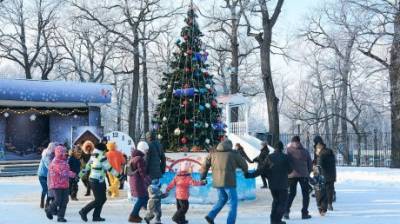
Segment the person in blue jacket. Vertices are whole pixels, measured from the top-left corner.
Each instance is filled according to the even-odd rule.
[[[50,163],[54,157],[54,152],[55,148],[58,144],[54,142],[51,142],[45,150],[43,150],[42,155],[39,166],[37,172],[40,184],[41,184],[42,190],[40,202],[40,208],[44,208],[48,206],[50,199],[49,197],[46,198],[48,195],[47,176],[48,178],[48,168]],[[46,199],[46,203],[45,204],[45,199]]]

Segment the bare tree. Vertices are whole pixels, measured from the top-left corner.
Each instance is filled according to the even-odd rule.
[[[271,144],[275,146],[279,141],[279,112],[278,110],[279,100],[276,94],[272,76],[271,63],[271,53],[272,39],[273,29],[279,17],[284,0],[278,0],[271,16],[270,13],[267,0],[259,0],[254,3],[252,10],[251,8],[252,13],[261,14],[261,23],[262,27],[261,32],[254,33],[257,28],[254,28],[249,20],[248,16],[244,15],[247,22],[247,32],[248,36],[253,36],[259,45],[260,49],[260,54],[261,68],[262,78],[264,90],[266,97],[268,109],[268,117],[270,133],[272,134],[272,140]]]
[[[26,4],[24,0],[11,0],[0,3],[0,22],[2,25],[0,28],[0,58],[4,58],[16,63],[24,69],[26,79],[33,79],[33,69],[36,65],[38,58],[43,51],[47,54],[49,53],[49,48],[47,48],[52,28],[54,29],[53,22],[56,18],[57,10],[60,4],[60,1],[35,0],[33,5]],[[47,73],[52,66],[51,64],[50,67],[41,68],[42,72]],[[48,75],[45,74],[41,77],[46,79]]]

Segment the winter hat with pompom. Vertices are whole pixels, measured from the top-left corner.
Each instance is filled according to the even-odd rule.
[[[94,146],[93,142],[92,142],[89,140],[87,140],[87,142],[86,140],[82,146],[82,150],[87,154],[91,154],[93,151],[95,147]]]
[[[137,146],[137,150],[141,151],[142,153],[147,154],[147,153],[149,149],[149,148],[148,144],[144,141],[140,141]]]

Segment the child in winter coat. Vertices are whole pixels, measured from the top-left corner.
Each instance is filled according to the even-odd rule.
[[[205,185],[207,182],[193,180],[191,176],[190,167],[191,169],[190,163],[182,163],[179,171],[175,178],[171,181],[166,189],[167,193],[175,187],[176,187],[176,200],[177,210],[172,219],[175,223],[181,224],[188,223],[185,216],[189,208],[189,192],[190,186],[198,186]]]
[[[69,178],[73,178],[77,175],[71,171],[69,166],[67,162],[67,149],[63,146],[60,145],[55,148],[55,157],[51,163],[50,162],[49,171],[48,169],[50,181],[49,189],[52,189],[54,194],[55,200],[49,205],[47,209],[45,209],[47,218],[53,219],[53,215],[57,210],[58,222],[66,222],[66,219],[64,218],[69,196]]]
[[[48,168],[50,164],[54,157],[54,150],[57,145],[53,142],[50,142],[48,146],[42,153],[42,155],[38,169],[37,176],[38,174],[40,184],[42,188],[41,198],[40,203],[40,208],[47,208],[52,199],[52,198],[48,193]]]
[[[123,173],[122,165],[126,163],[126,161],[121,152],[117,150],[117,146],[116,146],[115,142],[108,142],[107,145],[108,153],[107,151],[106,156],[110,164],[117,172],[122,173]],[[107,174],[109,178],[110,185],[109,192],[112,198],[118,197],[119,195],[120,182],[119,179],[112,175],[112,173],[108,172]]]
[[[313,176],[310,180],[310,182],[314,187],[315,195],[318,208],[319,212],[321,216],[325,216],[327,209],[328,205],[326,188],[325,187],[325,179],[323,175],[321,173],[321,167],[317,165],[313,166]]]
[[[80,172],[81,164],[80,162],[81,154],[79,147],[73,147],[75,148],[70,151],[70,156],[68,159],[68,163],[70,167],[71,171],[72,171],[77,174],[81,173]],[[78,186],[79,178],[77,175],[75,178],[70,178],[70,194],[71,200],[77,201]]]
[[[149,199],[147,203],[147,213],[144,219],[145,220],[147,224],[149,224],[151,220],[155,217],[156,217],[156,224],[161,224],[161,218],[162,214],[161,207],[161,199],[164,198],[168,196],[167,194],[163,194],[161,190],[161,185],[158,179],[154,179],[151,183],[152,184],[148,187],[148,191]]]

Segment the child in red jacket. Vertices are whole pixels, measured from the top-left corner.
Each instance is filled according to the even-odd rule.
[[[205,181],[199,181],[193,180],[191,176],[190,169],[191,168],[190,163],[181,163],[180,169],[178,173],[175,177],[169,184],[166,190],[167,193],[176,186],[176,200],[177,210],[172,219],[175,223],[182,224],[188,223],[185,216],[189,208],[189,192],[190,186],[199,186],[207,184]]]
[[[76,176],[75,172],[70,171],[70,168],[67,162],[67,149],[63,146],[57,146],[55,149],[55,157],[52,161],[49,166],[49,171],[48,169],[50,182],[49,189],[54,191],[55,200],[46,208],[46,215],[48,219],[53,219],[53,215],[56,211],[58,217],[57,222],[66,222],[66,219],[64,218],[69,196],[69,178],[72,178]]]

